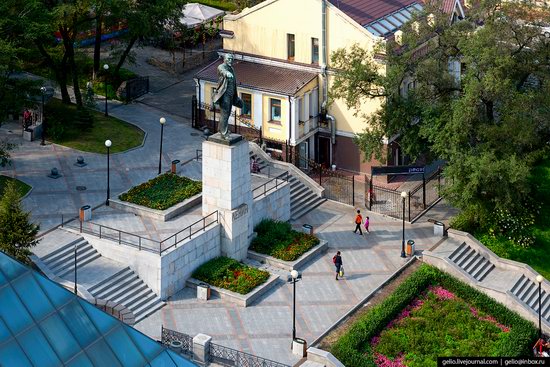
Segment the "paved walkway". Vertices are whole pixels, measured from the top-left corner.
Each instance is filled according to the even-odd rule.
[[[328,253],[317,257],[302,268],[303,280],[297,284],[297,336],[312,341],[362,299],[385,280],[406,261],[400,257],[401,246],[402,222],[369,212],[372,232],[364,236],[352,233],[354,213],[354,207],[328,201],[293,224],[296,228],[305,223],[312,224],[318,236],[330,242]],[[214,299],[207,301],[198,301],[193,290],[185,289],[168,301],[168,305],[137,325],[137,329],[154,338],[160,338],[160,325],[187,334],[205,333],[213,337],[213,342],[292,365],[300,359],[290,353],[292,322],[292,287],[282,281],[252,306],[244,308]],[[415,239],[418,250],[428,249],[440,239],[434,236],[431,223],[422,223],[406,227],[406,238]],[[334,280],[332,257],[335,250],[341,250],[346,274],[345,280]]]
[[[60,224],[62,214],[66,216],[75,216],[82,205],[88,204],[94,206],[104,203],[106,199],[107,173],[106,155],[82,152],[54,144],[40,145],[40,141],[28,142],[23,140],[15,124],[5,124],[0,127],[0,138],[5,138],[19,145],[12,153],[13,165],[0,169],[1,174],[20,179],[33,187],[32,191],[23,201],[25,209],[32,212],[32,219],[41,224],[41,232]],[[165,125],[163,149],[163,170],[169,170],[171,160],[179,159],[182,163],[195,157],[196,149],[200,149],[203,139],[200,135],[180,118],[162,113],[157,110],[141,104],[130,104],[110,109],[110,114],[125,121],[130,121],[141,128],[147,133],[142,147],[129,151],[111,155],[110,174],[110,186],[112,198],[135,185],[157,176],[160,139],[159,117],[164,116],[168,120]],[[56,167],[63,176],[57,179],[52,179],[47,177],[52,167]],[[84,167],[74,166],[77,156],[83,156],[88,165]],[[76,186],[86,186],[86,191],[77,191]]]

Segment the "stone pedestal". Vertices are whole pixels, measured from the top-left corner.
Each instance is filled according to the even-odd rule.
[[[218,133],[202,144],[202,172],[203,190],[202,211],[203,217],[217,210],[222,227],[221,248],[222,255],[233,258],[240,261],[246,258],[249,241],[252,231],[251,220],[252,200],[249,149],[248,142],[239,135],[231,134],[228,140],[222,140]]]
[[[209,346],[212,339],[211,337],[205,334],[197,334],[193,339],[193,360],[199,362],[202,366],[209,362]]]

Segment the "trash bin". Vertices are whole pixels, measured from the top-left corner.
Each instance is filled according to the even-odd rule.
[[[176,174],[177,174],[177,166],[180,162],[180,160],[173,160],[171,163],[171,173]]]
[[[407,241],[406,252],[407,256],[413,256],[415,253],[415,241],[411,240],[409,240]]]
[[[209,285],[205,283],[202,283],[197,286],[197,298],[203,300],[207,300],[209,299],[211,294],[211,290]]]
[[[434,236],[444,236],[444,223],[437,221],[432,222],[434,223],[433,232],[434,230]]]
[[[169,348],[173,351],[177,353],[181,353],[182,347],[183,347],[183,343],[181,341],[177,340],[171,340],[169,344]]]
[[[80,221],[86,221],[91,220],[92,216],[92,212],[91,207],[90,205],[85,205],[81,207],[79,213],[79,217]]]
[[[307,344],[306,340],[299,338],[295,338],[292,343],[292,353],[301,357],[306,357],[307,353],[306,354],[307,348]]]
[[[304,224],[302,227],[303,233],[304,233],[308,234],[313,235],[313,226],[308,224]]]
[[[332,171],[336,171],[336,165],[334,164],[331,166],[332,170]]]

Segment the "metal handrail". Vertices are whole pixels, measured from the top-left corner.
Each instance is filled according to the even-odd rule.
[[[187,239],[191,237],[195,234],[203,230],[208,226],[214,223],[219,223],[219,214],[218,210],[217,210],[202,218],[183,229],[163,240],[159,244],[159,254],[161,254],[166,251],[167,251],[173,247],[177,247],[177,243],[178,244]],[[166,248],[162,249],[164,243],[174,238],[174,244]],[[192,232],[192,227],[201,222],[203,223],[202,227],[198,230]],[[206,225],[206,219],[216,214],[216,219]],[[190,231],[188,235],[178,240],[178,235],[186,231]]]
[[[279,184],[278,181],[280,179],[284,176],[285,177],[282,181],[288,182],[289,178],[288,179],[289,173],[285,171],[281,174],[271,179],[265,183],[253,189],[252,192],[262,188],[263,186],[263,192],[257,195],[253,196],[253,200],[260,196],[265,195],[274,189],[278,189]],[[275,181],[275,186],[270,188],[271,189],[267,189],[267,185],[273,181]]]

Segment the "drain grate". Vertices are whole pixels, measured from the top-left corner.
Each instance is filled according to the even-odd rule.
[[[199,136],[199,133],[193,132],[189,134],[192,136]]]
[[[87,187],[85,186],[76,186],[76,190],[79,191],[83,191],[87,190]]]

